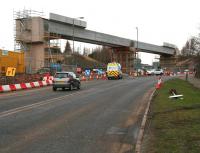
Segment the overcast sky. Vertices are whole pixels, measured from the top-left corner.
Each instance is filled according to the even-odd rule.
[[[180,50],[191,35],[196,35],[199,33],[200,21],[200,0],[59,0],[52,2],[53,1],[31,0],[6,0],[1,4],[0,15],[1,22],[0,35],[0,48],[11,50],[14,48],[14,31],[13,10],[17,11],[22,10],[25,8],[39,11],[43,11],[46,16],[51,12],[70,17],[78,17],[83,16],[85,21],[87,22],[87,29],[131,39],[136,40],[136,26],[139,30],[139,41],[141,41],[158,45],[162,45],[164,41],[170,43],[177,45]],[[143,63],[151,63],[154,59],[155,55],[147,55],[142,54],[141,57]]]

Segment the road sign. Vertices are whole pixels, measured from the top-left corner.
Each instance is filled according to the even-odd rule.
[[[99,75],[103,74],[103,70],[101,69],[97,69],[98,75]]]
[[[88,69],[85,70],[85,75],[88,76],[90,76],[90,70]]]
[[[16,68],[12,67],[8,67],[6,72],[6,76],[15,76]]]

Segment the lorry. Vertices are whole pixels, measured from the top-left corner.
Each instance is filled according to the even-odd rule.
[[[110,62],[112,63],[108,63],[107,66],[107,72],[106,70],[107,78],[110,79],[122,79],[122,72],[120,63],[114,62]]]

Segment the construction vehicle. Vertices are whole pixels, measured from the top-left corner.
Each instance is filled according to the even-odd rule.
[[[122,74],[121,67],[120,63],[114,62],[110,63],[108,63],[107,66],[107,72],[106,70],[107,78],[110,79],[122,79]]]

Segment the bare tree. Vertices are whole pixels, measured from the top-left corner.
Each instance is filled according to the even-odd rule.
[[[200,38],[198,37],[191,37],[186,43],[184,47],[182,48],[181,52],[183,56],[196,56],[200,54]]]
[[[197,56],[195,55],[199,55],[200,53],[200,38],[198,37],[193,37],[191,40],[191,54]]]
[[[90,57],[97,60],[98,61],[106,64],[107,63],[111,62],[111,51],[108,47],[102,46],[104,47],[99,47],[95,48],[91,54],[88,56]]]

